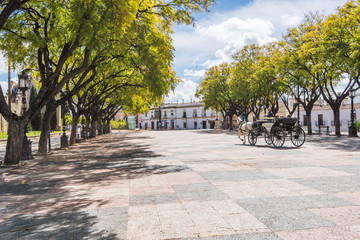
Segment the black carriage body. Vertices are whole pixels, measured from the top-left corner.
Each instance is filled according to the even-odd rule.
[[[291,131],[294,127],[298,120],[297,118],[283,117],[285,118],[279,118],[279,119],[275,121],[274,126],[273,124],[272,129],[277,128],[275,127],[279,127],[281,128],[285,131]]]

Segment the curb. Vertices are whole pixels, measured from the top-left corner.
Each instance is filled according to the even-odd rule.
[[[28,139],[36,139],[40,137],[40,135],[37,135],[33,136],[28,136]],[[59,135],[59,136],[63,134],[61,133],[51,133],[51,136],[54,136]],[[0,143],[3,142],[7,142],[7,139],[0,139]]]

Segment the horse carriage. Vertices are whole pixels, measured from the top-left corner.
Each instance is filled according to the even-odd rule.
[[[251,123],[239,124],[239,137],[241,140],[241,132],[244,136],[244,143],[246,142],[245,137],[246,137],[244,132],[248,132],[248,140],[250,145],[254,146],[256,144],[258,136],[264,136],[265,142],[269,145],[273,144],[274,147],[278,148],[282,147],[285,141],[285,137],[289,135],[292,143],[297,147],[299,147],[303,145],[305,141],[305,133],[303,129],[297,124],[297,118],[283,117],[276,120],[273,118],[268,118],[264,120],[259,120],[255,122]]]

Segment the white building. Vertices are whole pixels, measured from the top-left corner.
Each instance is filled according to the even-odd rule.
[[[314,106],[312,110],[311,116],[312,122],[312,127],[313,131],[317,131],[320,125],[321,127],[325,127],[329,126],[329,130],[333,132],[335,131],[334,116],[333,112],[330,106],[323,99],[319,99]],[[340,132],[347,132],[351,121],[350,117],[351,113],[351,100],[348,96],[343,102],[340,108],[340,121],[341,127]],[[355,122],[360,120],[360,97],[355,97],[354,102]],[[306,128],[306,114],[302,107],[300,109],[300,124]],[[293,116],[297,117],[297,112],[295,112]]]
[[[161,128],[170,130],[177,129],[210,129],[214,128],[216,119],[220,119],[220,114],[211,109],[205,110],[202,102],[195,102],[183,103],[167,103],[158,107],[154,107],[148,112],[143,114],[139,114],[138,119],[138,129],[149,129],[153,130]]]

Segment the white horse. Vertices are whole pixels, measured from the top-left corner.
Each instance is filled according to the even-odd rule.
[[[253,129],[253,122],[240,121],[242,120],[238,117],[237,119],[238,131],[238,136],[241,141],[243,141],[243,144],[246,144],[246,137],[249,132],[249,131]],[[243,139],[240,137],[243,136]]]

